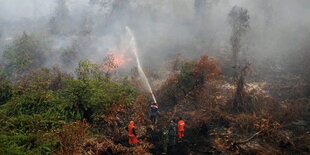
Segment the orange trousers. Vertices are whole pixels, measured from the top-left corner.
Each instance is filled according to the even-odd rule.
[[[129,141],[129,144],[134,144],[138,143],[137,137],[135,136],[130,136],[128,137]]]
[[[178,131],[178,138],[183,138],[184,136],[184,131]]]

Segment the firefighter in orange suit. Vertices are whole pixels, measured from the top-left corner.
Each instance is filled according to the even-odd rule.
[[[181,139],[184,137],[185,122],[181,119],[183,118],[181,116],[178,122],[178,138]]]
[[[130,146],[132,144],[136,144],[138,142],[137,137],[136,131],[135,130],[134,121],[130,121],[129,125],[126,127],[127,132],[128,130],[128,136]]]

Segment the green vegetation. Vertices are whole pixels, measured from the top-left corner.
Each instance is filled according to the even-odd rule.
[[[2,75],[5,76],[9,77],[12,79],[17,79],[21,78],[19,76],[23,75],[30,72],[31,70],[42,67],[45,60],[46,59],[45,54],[49,49],[48,46],[48,41],[41,36],[32,35],[28,35],[25,33],[19,37],[15,40],[14,40],[13,44],[3,51],[3,62],[1,62],[3,66],[3,70]]]
[[[43,62],[45,58],[44,51],[48,49],[48,44],[46,44],[35,36],[31,36],[24,34],[15,40],[11,46],[4,50],[3,57],[5,61],[1,62],[0,95],[0,154],[51,154],[57,151],[61,148],[61,140],[55,136],[57,132],[63,130],[64,125],[72,123],[81,120],[86,120],[88,123],[93,124],[92,128],[96,128],[96,121],[116,102],[126,105],[134,102],[139,92],[135,88],[115,82],[112,80],[105,80],[104,71],[101,71],[98,65],[85,61],[81,62],[76,70],[78,78],[73,78],[72,75],[66,73],[57,68],[48,69],[43,67]]]
[[[187,93],[189,88],[190,89],[194,87],[194,81],[190,79],[193,75],[193,73],[192,72],[195,66],[195,62],[187,62],[189,63],[185,63],[181,68],[181,71],[179,75],[178,76],[178,88],[180,88],[184,94],[185,95],[186,95],[186,91]]]

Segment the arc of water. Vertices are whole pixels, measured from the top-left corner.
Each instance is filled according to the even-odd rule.
[[[148,80],[144,72],[142,67],[141,66],[140,60],[138,54],[138,50],[136,46],[136,43],[135,38],[133,34],[128,26],[126,26],[127,33],[129,34],[130,38],[130,47],[131,47],[136,59],[139,75],[141,76],[144,82],[147,87],[148,91],[150,92],[155,103],[157,103],[156,99],[153,92]]]

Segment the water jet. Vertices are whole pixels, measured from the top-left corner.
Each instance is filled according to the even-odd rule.
[[[129,43],[130,47],[133,52],[134,53],[137,64],[138,71],[140,76],[141,76],[143,81],[147,87],[147,90],[150,92],[155,103],[157,103],[156,99],[153,92],[149,82],[145,74],[141,65],[140,60],[138,54],[138,50],[136,44],[135,38],[132,32],[128,26],[126,26],[126,30],[129,35],[130,39]]]

